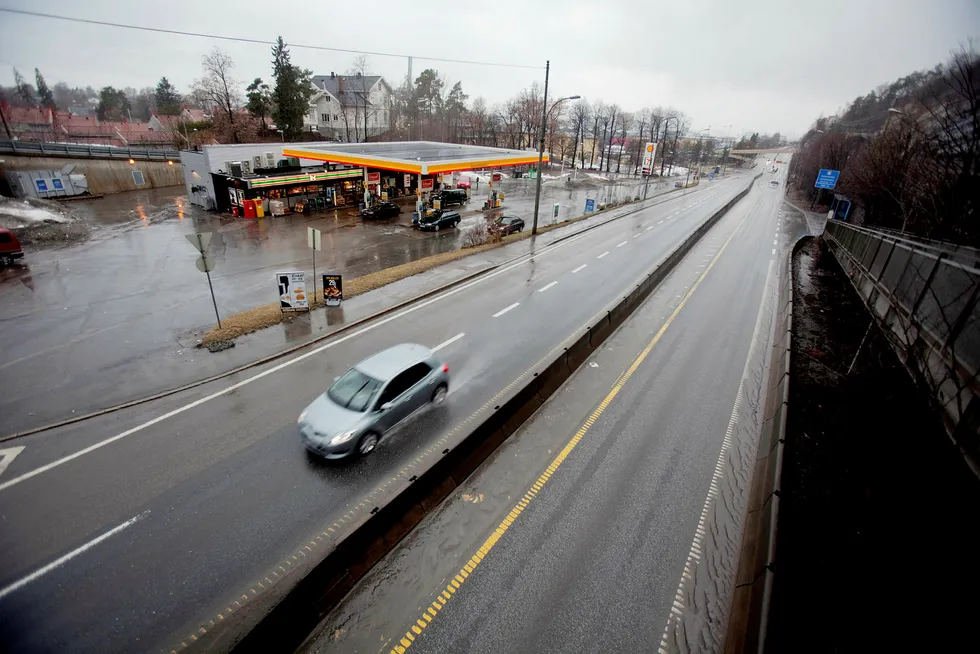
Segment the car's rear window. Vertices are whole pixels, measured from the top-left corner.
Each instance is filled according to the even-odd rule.
[[[336,381],[327,392],[330,399],[340,406],[354,411],[363,412],[370,406],[371,401],[381,386],[381,382],[366,375],[355,369],[351,369]]]

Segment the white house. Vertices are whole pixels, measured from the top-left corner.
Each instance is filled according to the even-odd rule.
[[[393,98],[392,89],[381,76],[357,75],[338,75],[333,72],[329,75],[318,75],[311,78],[317,92],[311,99],[310,109],[304,120],[305,129],[314,129],[327,138],[350,142],[360,142],[371,136],[377,136],[387,131]]]

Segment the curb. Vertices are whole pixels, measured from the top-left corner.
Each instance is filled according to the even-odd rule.
[[[492,265],[456,280],[430,290],[342,326],[335,330],[240,366],[228,371],[223,372],[170,389],[84,414],[9,434],[0,436],[0,443],[73,424],[160,399],[225,378],[289,355],[309,346],[341,334],[419,301],[428,298],[475,279],[500,267],[513,263],[535,253],[526,253]],[[638,203],[652,202],[603,221],[558,238],[544,246],[542,250],[569,239],[661,203],[653,201],[680,189],[671,190]],[[594,215],[614,210],[619,207],[611,207],[594,213]]]
[[[687,236],[684,241],[646,274],[639,276],[622,297],[613,301],[552,351],[560,353],[552,360],[529,370],[529,381],[514,390],[492,410],[488,418],[474,427],[451,449],[447,449],[428,469],[409,479],[409,485],[377,506],[356,524],[317,562],[311,562],[307,573],[290,588],[271,588],[233,620],[207,632],[207,642],[197,641],[195,645],[207,650],[235,650],[239,652],[259,652],[292,650],[299,646],[320,621],[347,593],[368,570],[407,535],[445,498],[530,417],[616,329],[664,279],[710,228],[753,188],[755,179]],[[252,621],[247,615],[264,612]]]
[[[749,497],[724,650],[725,654],[763,651],[770,607],[775,564],[781,476],[789,403],[793,308],[793,257],[807,237],[803,237],[795,243],[784,260],[786,271],[782,274],[777,306],[781,307],[774,323],[766,390],[763,408],[763,418],[749,492]]]

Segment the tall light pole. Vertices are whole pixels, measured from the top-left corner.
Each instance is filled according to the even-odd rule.
[[[535,199],[532,228],[531,232],[532,236],[537,234],[542,176],[543,153],[545,146],[545,140],[547,119],[552,110],[562,102],[568,100],[577,100],[582,96],[576,95],[560,98],[553,103],[549,109],[547,102],[548,82],[550,67],[550,60],[546,64],[546,73],[543,104],[542,120],[540,130],[538,167],[537,172]]]

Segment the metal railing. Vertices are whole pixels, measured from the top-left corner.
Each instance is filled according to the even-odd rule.
[[[973,470],[980,475],[980,437],[980,381],[977,377],[980,370],[980,270],[974,253],[953,244],[920,243],[904,237],[832,220],[827,223],[824,237],[860,295],[917,383],[926,386],[933,400],[940,409],[948,432],[964,453]]]
[[[154,160],[179,160],[180,155],[178,150],[147,147],[141,148],[106,146],[104,145],[0,140],[0,152],[38,156],[38,155],[83,158],[102,158],[125,159]]]

